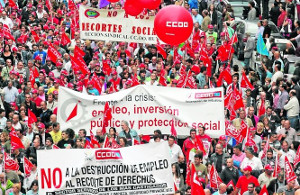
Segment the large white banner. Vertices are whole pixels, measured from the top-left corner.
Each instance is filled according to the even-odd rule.
[[[79,11],[79,17],[80,33],[81,39],[99,40],[116,41],[135,42],[140,43],[157,44],[157,36],[154,30],[154,16],[146,16],[142,14],[138,16],[134,17],[126,14],[124,10],[118,10],[98,9],[84,6],[80,6]]]
[[[89,195],[96,194],[109,195],[120,194],[124,195],[135,194],[170,194],[174,193],[174,183],[171,169],[170,158],[170,150],[167,142],[153,143],[117,149],[71,149],[49,150],[37,150],[38,170],[39,194],[47,195],[66,194],[78,195],[80,194]]]
[[[165,134],[170,134],[171,126],[173,122],[178,135],[182,137],[188,135],[191,128],[197,129],[200,126],[205,126],[207,134],[214,138],[216,138],[225,133],[224,105],[223,88],[205,89],[188,89],[140,85],[135,87],[107,95],[95,96],[83,94],[61,86],[59,90],[58,109],[58,121],[62,129],[71,128],[77,131],[82,128],[87,130],[88,133],[91,128],[94,131],[102,128],[104,105],[108,101],[112,110],[112,120],[109,120],[108,127],[115,127],[119,133],[121,130],[121,121],[125,120],[129,122],[129,127],[135,130],[140,134],[146,135],[153,134],[154,130],[159,129]]]

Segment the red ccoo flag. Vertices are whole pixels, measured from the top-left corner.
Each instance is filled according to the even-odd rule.
[[[65,34],[67,33],[62,33],[61,41],[61,45],[65,46],[66,45],[70,43],[71,43],[71,41],[67,35]]]
[[[12,135],[10,136],[11,148],[14,149],[21,149],[19,148],[23,149],[21,148],[25,149],[25,148],[22,142],[19,137]]]
[[[51,44],[49,44],[48,50],[47,54],[50,59],[53,63],[56,63],[58,58],[61,58],[61,55],[56,48],[53,48],[55,47]]]
[[[111,107],[110,109],[109,104],[107,101],[104,107],[104,110],[103,115],[104,113],[103,120],[102,129],[102,133],[105,134],[106,132],[106,128],[104,128],[108,125],[108,121],[112,119]]]
[[[244,88],[248,88],[252,90],[254,90],[254,87],[253,86],[247,77],[244,71],[242,74],[241,87]]]
[[[298,147],[296,155],[294,159],[293,165],[294,163],[294,167],[295,169],[297,165],[300,161],[300,147]]]
[[[38,121],[37,120],[37,119],[34,113],[29,109],[28,110],[28,125],[30,125]]]
[[[287,182],[288,183],[292,181],[297,179],[297,177],[286,155],[285,157],[285,163],[284,161],[285,169],[285,178]]]
[[[24,158],[24,172],[27,178],[28,177],[29,177],[32,171],[33,165],[30,160],[25,157]]]
[[[203,144],[202,140],[197,136],[195,138],[195,145],[197,150],[201,150],[203,153],[203,155],[206,155],[206,151]]]
[[[191,166],[191,195],[205,195],[204,189],[203,189],[201,181],[200,181],[194,165],[193,163]]]
[[[210,173],[210,186],[213,188],[218,188],[218,186],[222,183],[223,183],[216,170],[213,164],[211,168],[209,175]]]
[[[19,166],[17,162],[10,157],[5,151],[4,153],[4,169],[17,171],[19,170]]]
[[[227,185],[227,187],[232,186],[235,191],[235,186],[233,182],[233,180],[231,180]]]
[[[266,111],[265,106],[265,100],[263,99],[261,99],[261,105],[260,106],[258,115],[259,117],[265,114]]]
[[[12,0],[9,0],[9,7],[17,7],[16,3]]]
[[[261,158],[262,159],[263,159],[267,156],[267,152],[269,149],[270,148],[269,139],[268,139],[263,150],[263,152]]]
[[[261,190],[259,194],[260,195],[269,195],[268,192],[267,188],[266,187],[266,183]]]
[[[157,53],[161,54],[165,60],[167,57],[167,53],[166,52],[160,44],[158,44],[156,45],[157,49]]]
[[[87,141],[86,139],[84,148],[89,149],[94,148],[94,147],[88,139]]]
[[[31,35],[32,35],[35,41],[35,43],[38,43],[40,39],[36,32],[35,31],[31,31]]]
[[[80,56],[84,57],[85,56],[85,52],[81,50],[78,46],[75,46],[74,51],[74,56],[75,54],[75,53],[79,53]]]
[[[100,144],[99,144],[97,139],[95,137],[91,129],[90,132],[91,144],[94,146],[95,145],[99,146],[97,147],[100,148]]]

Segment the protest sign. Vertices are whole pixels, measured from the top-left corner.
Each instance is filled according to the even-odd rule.
[[[165,134],[171,134],[170,130],[173,123],[179,137],[184,137],[188,135],[191,128],[197,129],[200,126],[205,126],[207,134],[214,138],[218,137],[225,134],[224,105],[223,88],[205,89],[196,89],[196,90],[180,88],[170,88],[155,86],[138,85],[138,86],[107,95],[96,96],[88,95],[74,91],[64,87],[60,87],[58,103],[58,121],[62,129],[73,128],[76,132],[80,129],[93,130],[102,129],[104,105],[108,100],[112,114],[112,119],[108,121],[106,127],[115,127],[117,131],[121,131],[121,120],[129,121],[129,128],[136,130],[140,134],[148,135],[153,133],[154,130],[159,129]]]
[[[79,14],[80,34],[81,39],[98,40],[115,41],[134,42],[138,43],[157,44],[157,36],[154,30],[154,16],[150,16],[141,14],[137,16],[133,17],[126,14],[124,10],[120,10],[98,9],[84,6],[80,6],[79,10]]]
[[[117,194],[170,194],[174,193],[174,183],[171,169],[169,148],[167,142],[161,142],[116,149],[87,149],[69,150],[65,149],[59,150],[37,150],[38,168],[39,194],[51,195],[58,194],[83,194],[87,195],[98,194],[112,195]]]

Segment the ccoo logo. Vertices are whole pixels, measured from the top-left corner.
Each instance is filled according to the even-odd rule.
[[[84,14],[87,18],[94,19],[100,16],[100,15],[101,14],[96,11],[92,9],[87,9],[84,13]]]
[[[188,28],[189,27],[189,23],[187,22],[173,21],[174,22],[168,21],[167,20],[166,25],[167,27],[182,28],[183,27],[184,28]]]
[[[116,159],[123,159],[120,151],[121,150],[102,149],[104,150],[99,150],[95,151],[95,157],[97,160],[101,160]]]

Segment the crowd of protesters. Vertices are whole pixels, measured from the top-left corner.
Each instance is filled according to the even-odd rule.
[[[194,88],[203,89],[217,87],[219,82],[225,91],[236,90],[242,94],[244,106],[232,111],[226,107],[224,113],[227,120],[238,131],[241,127],[241,122],[246,123],[251,130],[252,139],[256,144],[236,143],[231,137],[223,135],[216,139],[205,134],[205,126],[190,130],[190,135],[183,143],[175,137],[162,135],[160,130],[155,131],[152,139],[146,136],[139,135],[138,131],[130,129],[127,121],[122,121],[121,129],[110,128],[107,136],[111,143],[115,141],[122,147],[132,146],[132,138],[141,143],[168,141],[171,152],[172,170],[177,190],[175,194],[191,194],[189,169],[194,164],[199,180],[203,186],[205,194],[258,194],[265,185],[269,194],[299,194],[300,168],[298,162],[293,170],[298,179],[286,182],[284,169],[286,156],[292,165],[297,157],[299,125],[300,77],[299,63],[295,63],[294,73],[286,78],[282,53],[297,54],[300,43],[300,2],[296,0],[276,1],[269,8],[269,1],[249,2],[248,20],[258,21],[257,33],[261,33],[269,51],[269,56],[261,56],[261,65],[256,70],[252,54],[256,49],[255,38],[246,33],[243,67],[237,64],[236,55],[230,55],[226,61],[218,57],[218,48],[229,43],[235,31],[230,26],[235,19],[235,14],[230,4],[224,5],[220,20],[216,8],[217,2],[192,0],[186,1],[162,0],[160,8],[172,4],[183,6],[191,13],[194,23],[192,46],[174,47],[167,44],[163,45],[163,51],[158,51],[157,45],[134,43],[85,40],[80,39],[80,31],[74,23],[74,14],[69,8],[70,1],[20,1],[8,0],[2,7],[0,13],[0,88],[1,97],[0,104],[0,140],[1,144],[0,163],[4,164],[4,152],[10,155],[19,165],[19,171],[10,170],[0,165],[0,194],[23,194],[34,195],[38,194],[37,169],[37,150],[59,148],[74,149],[85,148],[86,142],[90,140],[85,129],[80,129],[76,135],[73,129],[61,129],[57,119],[57,106],[60,86],[92,95],[105,95],[129,88],[137,84],[171,87],[176,87],[182,79],[183,74],[190,74],[195,83]],[[283,52],[277,47],[268,24],[268,19],[275,23],[284,37],[292,41]],[[69,57],[74,54],[75,47],[82,52],[83,59],[91,74],[87,76],[78,70],[74,71]],[[198,139],[210,142],[209,151],[197,150],[195,156],[188,158],[190,150],[194,148],[199,149],[195,145]],[[26,149],[11,148],[10,134],[14,130]],[[213,165],[222,181],[216,188],[210,186],[210,172]],[[52,45],[63,56],[54,63],[47,54],[48,45]],[[101,3],[96,0],[74,0],[77,7],[83,5],[99,8]],[[28,158],[33,165],[30,176],[24,174],[23,157]],[[221,82],[220,73],[229,68],[232,83]],[[122,9],[124,1],[111,3],[101,9]],[[95,136],[101,147],[104,143],[104,136],[101,129],[97,129]],[[252,86],[247,89],[241,86],[242,74],[246,75]],[[63,35],[70,37],[70,44],[62,44]],[[31,112],[36,116],[37,122],[31,123]],[[273,177],[278,162],[281,170]],[[202,59],[200,53],[204,50],[208,59]],[[154,16],[158,10],[151,10],[147,13]],[[263,152],[267,144],[270,146],[264,157]],[[103,70],[104,64],[109,65],[109,71]],[[198,45],[203,46],[200,52]],[[230,181],[234,185],[227,185]],[[258,20],[261,16],[264,20]],[[159,77],[165,77],[164,81]],[[96,143],[94,147],[100,147]]]

